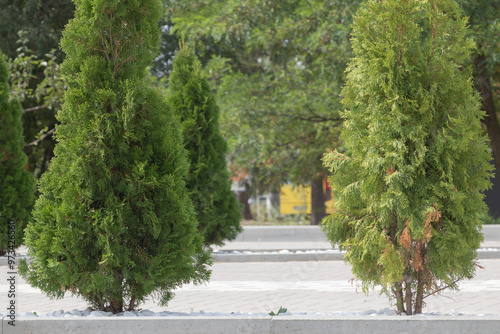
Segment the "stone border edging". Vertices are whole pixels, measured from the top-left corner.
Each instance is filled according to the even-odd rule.
[[[16,327],[9,325],[6,317],[2,318],[1,334],[29,333],[44,334],[60,333],[91,334],[128,333],[132,334],[143,333],[201,334],[230,333],[261,333],[265,334],[292,333],[323,334],[323,333],[354,334],[420,333],[433,334],[449,333],[460,334],[488,334],[498,333],[500,326],[500,317],[431,316],[403,317],[392,316],[362,317],[328,317],[286,316],[270,317],[262,316],[250,317],[246,316],[220,317],[134,317],[88,318],[33,318],[25,317],[16,319]]]
[[[319,226],[309,225],[290,225],[286,226],[244,226],[243,231],[236,237],[235,242],[326,242],[328,241],[325,235]],[[494,225],[483,225],[484,241],[500,241],[500,224]]]
[[[256,252],[254,253],[226,254],[222,253],[221,254],[213,253],[214,262],[226,262],[230,263],[245,262],[278,262],[301,261],[338,261],[343,259],[344,253],[292,253],[294,252],[286,253],[272,253],[268,254]],[[500,258],[500,249],[493,251],[479,251],[477,258],[480,259],[496,259]],[[0,266],[7,265],[7,257],[0,257]],[[29,261],[29,257],[25,256],[21,256],[16,259],[25,258]]]
[[[240,254],[213,254],[214,262],[278,262],[301,261],[334,261],[343,260],[344,254],[342,253],[314,253],[310,254],[302,253],[286,253],[282,254],[278,253],[266,254],[253,253],[255,254],[242,253]],[[500,258],[500,249],[496,251],[486,251],[478,252],[477,259],[496,259]]]
[[[328,242],[326,236],[318,226],[306,225],[291,225],[287,226],[243,226],[243,231],[236,237],[235,242],[319,242]]]
[[[257,253],[253,254],[213,254],[214,262],[277,262],[300,261],[321,261],[342,260],[344,255],[345,254],[340,253],[326,254],[327,253],[311,254],[307,254],[303,253],[299,254],[293,253],[289,253],[281,254],[277,253],[269,254],[262,254]]]

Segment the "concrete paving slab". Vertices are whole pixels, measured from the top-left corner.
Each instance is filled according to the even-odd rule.
[[[484,241],[487,242],[493,241],[496,242],[500,242],[500,225],[496,224],[491,224],[493,225],[483,225],[483,229]]]
[[[214,249],[225,251],[230,251],[234,250],[239,251],[267,251],[290,250],[311,250],[315,249],[322,250],[327,250],[332,249],[332,245],[326,241],[304,241],[300,242],[292,241],[255,241],[251,242],[249,241],[245,242],[241,241],[235,241],[231,242],[226,242],[226,245],[214,247]]]
[[[344,254],[339,252],[333,253],[297,253],[293,252],[283,253],[268,253],[270,254],[255,252],[257,253],[245,253],[233,254],[215,253],[213,256],[215,262],[279,262],[302,261],[334,261],[343,260]],[[477,259],[500,259],[500,248],[495,251],[483,251],[478,252]]]
[[[267,262],[308,261],[322,261],[343,260],[343,254],[337,249],[331,249],[328,243],[300,242],[234,242],[222,247],[215,248],[217,251],[213,253],[214,262]],[[500,258],[500,243],[492,243],[491,241],[486,249],[484,244],[482,249],[478,250],[478,259],[496,259]],[[7,257],[0,257],[0,266],[9,264]],[[29,263],[29,258],[25,255],[20,255],[16,257],[17,264],[20,258],[26,258]]]
[[[325,261],[342,260],[344,255],[341,253],[335,253],[331,254],[325,253],[321,254],[321,253],[302,254],[292,253],[281,254],[277,253],[273,254],[266,254],[256,253],[254,254],[214,254],[213,257],[215,262],[277,262],[300,261]],[[500,258],[500,251],[498,256]]]
[[[317,242],[326,242],[328,241],[325,235],[319,226],[295,226],[244,226],[242,231],[234,241],[237,242]],[[500,243],[500,225],[483,225],[483,232],[485,242],[495,241]]]
[[[240,242],[263,242],[270,241],[274,242],[289,241],[310,241],[315,242],[320,241],[327,241],[325,234],[320,229],[318,226],[245,226],[242,233],[239,234],[235,241]]]

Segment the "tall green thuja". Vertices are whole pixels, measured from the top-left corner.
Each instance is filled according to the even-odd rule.
[[[35,181],[32,175],[24,169],[27,160],[23,150],[25,144],[23,134],[22,122],[21,118],[23,110],[20,104],[17,100],[10,98],[10,91],[8,83],[8,69],[4,55],[0,52],[0,255],[3,255],[9,245],[9,220],[15,220],[15,244],[20,245],[22,241],[23,231],[29,217],[35,198]]]
[[[346,107],[344,128],[341,136],[347,149],[346,154],[333,152],[324,157],[325,164],[335,171],[331,180],[336,192],[335,213],[325,220],[324,227],[330,240],[347,250],[345,258],[352,266],[353,273],[362,280],[365,292],[374,285],[381,285],[390,296],[394,297],[399,311],[409,314],[422,312],[423,297],[444,287],[456,289],[458,280],[474,277],[477,252],[482,237],[478,215],[485,211],[482,192],[489,186],[491,156],[480,123],[483,114],[471,80],[471,70],[463,66],[474,45],[466,36],[467,19],[453,0],[391,0],[381,1],[371,0],[364,3],[358,11],[353,26],[353,56],[348,67],[348,80],[343,92]]]
[[[209,278],[209,255],[204,252],[202,236],[197,232],[196,218],[184,181],[189,167],[178,122],[159,93],[151,87],[146,71],[156,54],[159,42],[159,21],[162,10],[161,0],[117,0],[113,1],[91,0],[77,0],[74,19],[66,26],[61,44],[67,56],[61,69],[68,88],[64,105],[58,116],[60,123],[55,132],[58,143],[49,169],[40,180],[40,195],[33,212],[34,222],[27,227],[26,238],[32,262],[21,266],[19,271],[31,285],[38,287],[51,297],[61,297],[68,291],[81,297],[96,309],[117,312],[135,309],[151,292],[164,305],[172,298],[172,289],[192,280],[199,282]]]
[[[187,186],[196,211],[200,233],[204,236],[206,245],[214,244],[221,245],[224,239],[233,240],[241,230],[240,222],[241,215],[237,200],[231,190],[231,182],[225,157],[227,150],[227,145],[219,130],[219,110],[207,81],[203,75],[200,61],[195,56],[193,51],[186,47],[182,47],[175,57],[173,63],[173,68],[170,79],[168,100],[181,120],[185,146],[188,151],[191,164],[190,172],[187,181]]]

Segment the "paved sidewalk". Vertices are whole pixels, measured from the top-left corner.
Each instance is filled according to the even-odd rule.
[[[192,311],[263,313],[276,312],[281,305],[294,313],[305,312],[332,313],[338,311],[347,311],[358,312],[370,309],[379,310],[391,306],[385,296],[379,296],[378,291],[372,292],[367,296],[349,282],[353,277],[348,265],[341,261],[295,261],[285,262],[219,262],[214,264],[211,281],[206,285],[197,286],[187,285],[178,290],[175,297],[165,309],[150,301],[143,305],[142,309],[175,311],[188,313]],[[477,269],[477,275],[473,280],[461,282],[461,292],[446,291],[442,297],[427,297],[424,312],[436,312],[447,313],[452,309],[473,314],[500,314],[500,226],[485,227],[485,241],[481,247],[498,249],[488,253],[492,259],[481,258],[478,262],[486,269]],[[219,249],[245,251],[332,249],[317,227],[246,227],[244,232],[236,241],[228,243]],[[69,296],[61,300],[51,300],[38,290],[31,287],[17,275],[17,311],[22,314],[35,310],[40,313],[45,313],[60,310],[84,309],[88,306],[83,300]],[[10,301],[7,296],[9,272],[7,265],[0,265],[0,313],[5,313]],[[18,254],[26,254],[26,248],[20,248]]]
[[[165,309],[150,301],[143,305],[142,309],[188,312],[202,310],[206,312],[241,312],[261,313],[276,312],[280,306],[286,307],[292,312],[312,312],[331,313],[337,311],[351,311],[356,312],[372,309],[379,310],[386,307],[391,307],[385,296],[379,296],[376,291],[367,296],[360,291],[356,294],[356,289],[348,281],[353,277],[348,266],[342,261],[306,261],[302,262],[288,262],[266,263],[262,262],[244,263],[216,263],[213,267],[212,279],[208,285],[195,286],[187,285],[177,291],[176,296]],[[480,260],[485,269],[478,269],[476,278],[470,281],[464,281],[461,285],[461,292],[446,292],[441,298],[429,297],[424,312],[448,312],[453,309],[474,314],[485,314],[492,313],[500,315],[500,259]],[[50,300],[38,290],[30,287],[17,275],[17,311],[22,314],[35,310],[42,314],[62,309],[66,311],[86,308],[86,302],[70,296],[61,300]],[[8,266],[0,266],[0,312],[5,312],[8,305],[7,290]]]

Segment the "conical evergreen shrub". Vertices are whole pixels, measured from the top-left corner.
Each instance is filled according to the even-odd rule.
[[[51,297],[62,297],[68,291],[89,302],[94,309],[116,312],[135,309],[151,292],[163,306],[171,299],[174,288],[191,281],[198,282],[208,280],[210,257],[204,250],[202,237],[197,231],[197,221],[184,181],[189,168],[179,123],[160,94],[149,83],[147,67],[156,55],[159,43],[159,20],[163,10],[161,0],[128,0],[116,1],[77,0],[75,17],[66,27],[61,44],[67,55],[61,69],[68,88],[64,105],[57,117],[61,123],[55,133],[58,142],[48,172],[41,177],[39,198],[33,212],[34,222],[28,225],[25,239],[33,262],[20,267],[21,274],[31,285],[39,288]]]
[[[206,78],[203,76],[201,64],[191,49],[182,45],[173,62],[173,68],[170,79],[168,101],[181,120],[185,147],[188,151],[191,165],[187,183],[199,223],[199,231],[204,236],[206,245],[215,244],[219,245],[223,244],[223,240],[233,240],[242,229],[240,225],[241,213],[237,200],[231,189],[231,182],[225,157],[227,150],[227,145],[219,130],[219,110]]]
[[[378,285],[393,298],[399,311],[409,314],[422,312],[424,297],[445,288],[457,289],[460,280],[474,276],[478,248],[482,239],[479,215],[485,211],[483,191],[490,186],[491,156],[480,122],[484,116],[471,80],[471,69],[464,66],[474,45],[466,36],[467,19],[453,0],[388,0],[384,1],[368,0],[359,8],[353,24],[353,56],[348,67],[348,80],[343,92],[346,107],[344,128],[341,137],[345,143],[346,153],[332,152],[325,157],[325,164],[336,171],[331,180],[336,195],[335,212],[325,222],[324,226],[330,240],[348,251],[344,257],[352,266],[353,273],[362,281],[364,292]]]
[[[9,245],[9,221],[15,221],[15,245],[18,246],[22,243],[23,231],[30,216],[30,212],[33,206],[35,198],[35,181],[33,177],[24,167],[26,165],[27,159],[23,149],[25,143],[23,135],[22,118],[23,110],[19,101],[10,98],[10,91],[8,83],[8,69],[4,55],[0,52],[0,174],[0,255],[4,255]]]

